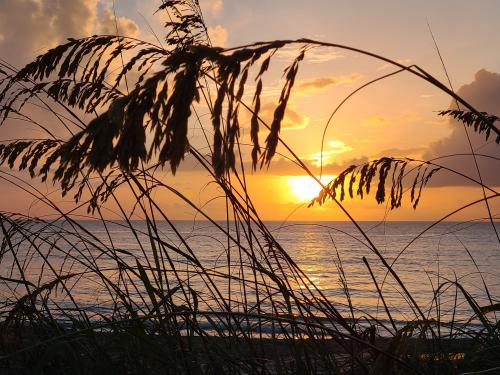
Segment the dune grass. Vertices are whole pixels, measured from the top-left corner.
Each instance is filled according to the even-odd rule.
[[[488,305],[483,307],[457,280],[445,280],[435,288],[432,313],[419,304],[390,263],[341,202],[348,196],[363,198],[373,193],[378,203],[387,202],[393,210],[401,206],[404,193],[416,209],[429,179],[444,168],[484,188],[484,198],[470,204],[485,204],[499,194],[479,180],[448,169],[439,162],[388,157],[350,168],[324,186],[280,136],[281,125],[300,64],[311,48],[342,48],[392,64],[398,73],[412,74],[450,95],[464,110],[440,113],[457,118],[472,130],[500,139],[496,118],[479,111],[420,67],[403,65],[381,56],[351,47],[305,39],[266,42],[226,49],[211,47],[197,0],[163,1],[159,11],[169,13],[165,42],[157,45],[122,36],[108,35],[69,40],[19,70],[1,61],[0,115],[4,123],[16,117],[44,131],[46,138],[11,140],[0,144],[0,177],[55,212],[52,217],[43,219],[0,211],[2,304],[0,310],[0,368],[3,373],[77,374],[282,373],[426,374],[495,371],[500,366],[499,347],[498,296],[492,296],[483,278]],[[271,164],[279,149],[324,188],[311,205],[333,201],[358,230],[363,241],[385,271],[385,279],[373,272],[374,263],[364,258],[364,267],[385,312],[384,318],[361,319],[357,307],[350,302],[349,285],[339,254],[335,264],[347,298],[344,307],[331,302],[292,258],[257,212],[246,187],[246,173]],[[193,158],[222,193],[226,203],[226,222],[220,222],[161,177],[162,167],[175,173],[186,157]],[[159,192],[172,195],[224,238],[223,265],[216,267],[206,261],[158,199]],[[285,71],[284,82],[271,124],[259,117],[265,75],[277,51],[289,45],[298,46],[298,53]],[[455,293],[455,304],[466,303],[472,315],[466,324],[440,319],[440,297],[444,290]],[[402,325],[395,323],[390,305],[386,303],[384,286],[389,280],[398,288],[402,300],[414,311],[414,318]],[[74,210],[63,209],[55,198],[37,189],[36,179],[60,185],[60,194],[74,198]],[[68,136],[61,137],[29,116],[28,105],[35,105],[48,113]],[[111,227],[118,225],[132,237],[137,252],[115,245]],[[99,290],[105,297],[97,307],[81,299],[80,288]],[[250,145],[240,133],[241,111],[250,111]],[[200,127],[205,143],[199,146],[189,136],[193,123]],[[94,234],[82,219],[98,220],[106,235]],[[208,107],[211,117],[209,125],[198,116],[199,104]],[[244,100],[251,79],[257,83],[250,103]],[[109,204],[118,220],[105,220]],[[124,204],[124,195],[135,202],[132,211]],[[30,178],[20,177],[15,168],[28,173]],[[82,216],[81,208],[88,209],[88,216]],[[490,214],[491,230],[497,230]],[[132,218],[142,217],[140,225]]]

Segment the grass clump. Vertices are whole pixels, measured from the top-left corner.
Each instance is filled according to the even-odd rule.
[[[350,300],[349,282],[339,254],[336,264],[346,303],[334,303],[297,263],[259,216],[247,189],[244,168],[247,158],[253,170],[270,165],[280,146],[308,176],[317,179],[295,152],[280,138],[280,130],[299,67],[311,48],[341,48],[382,60],[443,90],[464,107],[464,111],[445,111],[440,114],[453,116],[479,133],[500,135],[496,118],[479,111],[418,66],[405,66],[376,54],[341,45],[305,39],[264,42],[227,49],[211,47],[198,3],[191,0],[163,1],[159,10],[172,16],[166,27],[166,47],[112,34],[71,40],[45,53],[19,71],[4,62],[0,67],[0,115],[3,122],[19,117],[42,130],[47,138],[13,140],[0,144],[0,164],[58,184],[63,196],[72,192],[76,208],[86,208],[91,218],[98,220],[104,233],[100,235],[73,210],[65,210],[51,197],[7,170],[0,171],[2,178],[33,197],[56,213],[50,220],[0,212],[1,250],[0,369],[3,373],[78,374],[117,373],[129,374],[228,373],[331,373],[406,374],[455,373],[493,369],[500,366],[497,354],[499,345],[498,304],[484,283],[489,304],[482,307],[458,280],[445,280],[436,286],[430,313],[419,304],[389,261],[342,204],[345,196],[365,198],[377,183],[375,195],[378,204],[388,201],[392,210],[401,206],[404,193],[408,190],[415,209],[430,178],[447,168],[433,161],[386,157],[347,169],[324,188],[311,205],[333,201],[351,221],[376,261],[363,258],[365,271],[385,311],[384,320],[361,312]],[[167,166],[174,175],[187,157],[196,161],[225,196],[227,221],[216,221],[201,206],[164,181],[160,169]],[[170,193],[207,223],[224,250],[219,265],[208,259],[157,199],[159,193]],[[290,45],[298,46],[298,53],[285,70],[284,83],[270,124],[260,117],[264,77],[277,51]],[[466,324],[441,320],[440,306],[442,293],[455,293],[451,316],[461,302],[472,312]],[[384,287],[390,281],[414,314],[404,325],[395,320]],[[67,134],[65,138],[30,117],[25,107],[33,103],[46,110]],[[244,152],[244,138],[241,133],[242,111],[250,111],[250,153]],[[477,205],[497,197],[499,193],[471,177],[452,171],[482,186],[488,193]],[[203,125],[196,110],[200,102],[210,110],[210,123]],[[194,124],[201,125],[204,145],[200,146],[189,135]],[[127,234],[133,249],[116,242],[113,227]],[[250,76],[256,81],[251,104],[244,101]],[[104,220],[107,205],[112,203],[119,221]],[[132,211],[123,206],[123,191],[134,200]],[[98,302],[81,299],[90,289],[102,299]],[[380,266],[386,277],[373,271]],[[127,78],[135,76],[134,86]]]

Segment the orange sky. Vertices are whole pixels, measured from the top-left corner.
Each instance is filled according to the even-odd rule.
[[[496,46],[500,45],[500,33],[496,32],[500,8],[497,1],[420,1],[349,2],[315,1],[275,1],[200,0],[214,44],[227,47],[260,40],[305,37],[359,47],[384,55],[407,65],[416,63],[444,82],[446,78],[427,26],[429,22],[437,40],[454,88],[480,110],[500,116],[500,54]],[[428,84],[408,74],[399,74],[363,90],[346,103],[332,120],[326,133],[323,155],[324,174],[334,176],[348,166],[383,156],[430,158],[456,153],[469,152],[462,125],[438,117],[436,112],[450,107],[451,99]],[[351,92],[368,81],[392,71],[390,66],[374,59],[336,49],[316,49],[307,53],[301,66],[284,121],[281,136],[307,165],[318,176],[322,134],[332,110]],[[37,54],[69,37],[113,32],[114,24],[110,1],[86,0],[67,1],[5,0],[0,5],[0,55],[19,67]],[[316,187],[301,176],[305,173],[285,159],[291,155],[281,146],[271,168],[248,175],[248,188],[264,220],[346,220],[346,216],[331,203],[323,207],[307,208],[306,199]],[[482,197],[481,190],[443,172],[424,192],[420,207],[414,211],[406,200],[403,208],[389,213],[384,205],[377,205],[373,196],[346,202],[346,206],[357,220],[434,220],[463,205]],[[206,174],[187,160],[174,178],[165,171],[165,179],[219,219],[225,216],[225,199],[212,199],[220,194],[208,181]],[[124,34],[155,41],[151,30],[162,36],[162,18],[152,14],[157,1],[116,0],[119,29]],[[270,121],[283,83],[282,70],[296,57],[297,51],[289,48],[276,55],[264,81],[262,117]],[[3,180],[1,187],[0,210],[45,215],[49,210]],[[173,218],[190,219],[194,213],[166,192],[156,197]],[[486,185],[500,187],[498,162],[481,162],[480,166]],[[473,138],[474,147],[482,153],[498,157],[500,147],[485,143],[483,136]],[[481,203],[451,219],[481,218],[486,216],[485,206]],[[475,178],[477,173],[463,157],[444,161]],[[242,114],[242,142],[249,144],[249,115]],[[198,109],[205,126],[210,126],[207,108],[201,105]],[[15,133],[17,123],[3,128],[2,140]],[[61,197],[57,191],[51,196],[69,208],[72,204],[70,199]],[[500,214],[499,199],[490,201],[493,215]],[[245,100],[251,104],[254,82],[250,81]],[[201,142],[200,131],[192,130],[193,143]],[[50,183],[39,187],[45,192],[56,190]],[[243,153],[249,155],[248,147]]]

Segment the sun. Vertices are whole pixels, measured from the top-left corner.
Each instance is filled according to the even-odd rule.
[[[293,176],[288,178],[288,183],[291,193],[298,202],[308,202],[317,197],[321,190],[321,185],[310,176]],[[329,175],[324,175],[321,179],[322,184],[326,184],[335,178],[337,176]]]

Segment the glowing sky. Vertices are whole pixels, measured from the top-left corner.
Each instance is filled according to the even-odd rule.
[[[497,0],[384,1],[214,0],[200,0],[213,43],[224,47],[235,46],[262,40],[308,38],[349,45],[389,57],[404,64],[417,64],[444,82],[446,78],[428,28],[429,23],[438,43],[454,88],[480,109],[500,116],[500,34],[498,27],[500,4]],[[334,176],[350,165],[382,156],[434,157],[453,153],[468,152],[462,128],[456,124],[438,117],[435,112],[451,107],[451,100],[428,84],[403,74],[385,80],[359,93],[338,112],[326,133],[323,156],[324,174]],[[379,61],[337,49],[324,49],[310,52],[301,67],[283,126],[282,137],[318,175],[322,133],[333,108],[354,89],[376,77],[391,72],[391,67]],[[66,38],[98,33],[112,33],[114,28],[111,0],[1,0],[0,5],[0,56],[18,66]],[[300,182],[301,171],[285,159],[277,157],[269,170],[260,172],[249,178],[249,188],[265,219],[282,220],[292,214],[291,219],[341,220],[346,218],[333,206],[311,208],[299,207],[310,182]],[[462,180],[446,176],[438,178],[426,192],[419,210],[404,208],[389,215],[388,219],[435,219],[465,203],[481,197],[481,190],[465,185]],[[115,0],[115,6],[121,33],[155,41],[152,29],[161,38],[163,19],[152,14],[159,2],[145,0]],[[172,181],[201,205],[215,192],[205,185],[204,173],[197,170],[187,161]],[[281,70],[297,52],[290,50],[281,54],[267,76],[262,115],[271,119],[281,84]],[[385,217],[385,206],[377,206],[372,197],[365,201],[346,202],[357,219],[379,220]],[[0,210],[21,212],[26,201],[13,188],[1,183]],[[500,186],[499,162],[481,163],[486,184]],[[188,218],[192,213],[164,198],[165,206],[174,209],[177,218]],[[477,218],[486,215],[481,205],[455,218]],[[213,201],[206,206],[215,216],[224,217],[223,204]],[[468,160],[460,159],[447,161],[475,176]],[[498,156],[500,148],[489,145],[482,152]],[[491,201],[495,213],[500,213],[498,201]],[[475,147],[482,147],[482,137],[474,140]]]

